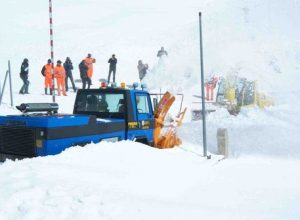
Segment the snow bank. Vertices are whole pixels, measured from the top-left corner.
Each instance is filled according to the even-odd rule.
[[[212,160],[207,160],[197,155],[181,149],[162,150],[151,148],[141,144],[124,141],[112,145],[111,143],[90,144],[84,148],[78,147],[71,148],[57,156],[31,159],[15,162],[6,162],[1,166],[0,213],[1,219],[100,219],[198,219],[202,217],[210,219],[274,219],[296,219],[300,215],[298,208],[300,193],[298,189],[300,177],[296,169],[299,165],[299,160],[291,160],[273,159],[265,157],[253,158],[246,157],[242,160],[233,160],[218,162],[218,157],[214,156]]]

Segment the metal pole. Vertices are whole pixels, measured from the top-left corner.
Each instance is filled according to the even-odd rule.
[[[0,101],[2,98],[1,99],[2,94],[2,83],[0,78]],[[1,101],[0,104],[1,106]]]
[[[207,155],[207,151],[206,132],[206,115],[205,102],[204,83],[204,72],[203,55],[202,36],[202,25],[201,16],[201,12],[199,12],[199,22],[200,40],[200,55],[201,73],[201,88],[202,106],[202,118],[203,136],[203,156],[206,157]]]
[[[2,86],[2,82],[0,77],[0,96],[1,98]]]
[[[11,106],[13,106],[13,98],[12,87],[11,72],[11,68],[10,61],[8,61],[8,68],[9,80],[10,88],[10,92]]]
[[[54,71],[54,56],[53,39],[53,27],[52,10],[52,0],[49,0],[49,16],[50,32],[50,45],[51,55],[52,75],[52,101],[55,102],[55,88]]]
[[[2,102],[2,100],[5,87],[8,74],[8,70],[5,75],[5,77],[3,85],[1,94],[0,99],[0,105]]]

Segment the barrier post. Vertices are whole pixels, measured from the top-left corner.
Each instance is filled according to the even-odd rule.
[[[54,104],[55,102],[55,85],[54,68],[54,54],[53,37],[53,24],[52,7],[52,0],[49,0],[49,17],[50,33],[50,50],[51,55],[52,75],[52,100]]]
[[[218,154],[223,155],[224,155],[224,159],[228,157],[228,132],[226,128],[218,128],[217,133],[217,140],[218,150]]]

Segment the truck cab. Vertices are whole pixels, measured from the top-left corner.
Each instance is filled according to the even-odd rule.
[[[78,115],[91,115],[95,116],[97,121],[109,123],[121,128],[122,135],[115,137],[119,140],[133,140],[145,143],[146,144],[152,144],[153,140],[154,117],[152,105],[149,93],[145,90],[110,88],[101,89],[79,90],[75,102],[73,114]]]

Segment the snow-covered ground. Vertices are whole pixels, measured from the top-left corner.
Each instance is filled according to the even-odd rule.
[[[210,219],[299,219],[299,175],[297,171],[299,160],[290,160],[261,157],[245,157],[235,160],[230,160],[218,162],[214,156],[212,160],[206,160],[196,155],[178,148],[164,151],[147,147],[140,144],[128,142],[112,144],[104,143],[83,148],[78,147],[70,149],[60,155],[44,158],[29,159],[17,162],[6,162],[1,167],[1,195],[0,199],[1,209],[0,213],[1,219],[150,219],[197,219],[201,218]]]
[[[205,0],[200,2],[196,0],[178,1],[164,0],[140,1],[66,0],[53,2],[54,12],[54,33],[55,59],[63,60],[70,55],[75,67],[74,78],[79,78],[77,64],[90,52],[96,59],[93,87],[98,87],[97,79],[106,78],[108,69],[107,59],[114,53],[118,59],[117,81],[131,83],[138,80],[137,61],[141,59],[150,66],[150,71],[145,80],[151,90],[165,89],[185,93],[185,105],[190,107],[194,94],[200,94],[198,12],[202,10],[203,16],[205,76],[234,74],[258,81],[262,91],[275,99],[275,106],[267,109],[245,109],[237,116],[231,116],[223,108],[207,117],[208,149],[213,158],[209,161],[202,157],[202,139],[201,122],[191,122],[189,113],[179,133],[183,140],[183,145],[175,149],[161,150],[130,142],[91,144],[83,148],[75,147],[67,150],[60,155],[14,162],[10,161],[0,165],[0,219],[186,219],[300,219],[300,175],[298,170],[300,166],[300,107],[298,98],[300,94],[298,83],[300,79],[300,2],[296,0],[290,1],[268,0]],[[0,3],[0,81],[3,82],[8,59],[12,64],[14,103],[52,101],[51,97],[43,95],[43,79],[39,71],[49,57],[48,1],[33,0],[23,1],[11,0]],[[216,155],[216,132],[219,127],[228,128],[230,153],[229,159],[218,161],[222,158]],[[24,96],[17,94],[21,84],[18,74],[21,62],[26,56],[30,61],[30,95]],[[67,97],[57,97],[61,112],[72,113],[75,93],[69,92]],[[18,114],[15,108],[9,107],[9,93],[7,88],[0,110],[1,115]],[[163,71],[156,57],[157,50],[162,46],[166,47],[168,54]]]

